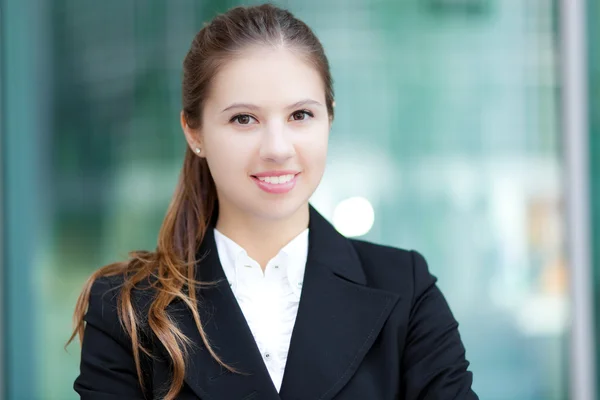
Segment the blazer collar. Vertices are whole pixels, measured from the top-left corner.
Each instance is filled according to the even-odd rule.
[[[300,303],[293,331],[281,389],[279,393],[275,389],[250,330],[225,277],[217,252],[213,230],[209,228],[199,250],[196,277],[202,281],[219,281],[216,286],[199,290],[199,313],[205,332],[216,353],[229,365],[239,370],[241,374],[232,373],[217,364],[204,347],[190,312],[181,305],[172,305],[183,333],[200,346],[191,348],[184,380],[201,399],[237,398],[247,400],[256,398],[267,400],[309,398],[332,399],[351,378],[376,338],[398,298],[396,294],[367,286],[367,279],[359,258],[351,242],[340,234],[310,205],[309,248]]]

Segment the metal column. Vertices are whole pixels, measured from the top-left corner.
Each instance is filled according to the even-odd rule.
[[[560,29],[562,92],[562,111],[565,177],[564,182],[567,224],[567,242],[570,270],[571,288],[570,377],[570,400],[596,400],[596,373],[594,332],[591,248],[589,157],[588,150],[589,144],[586,35],[586,0],[560,0]]]

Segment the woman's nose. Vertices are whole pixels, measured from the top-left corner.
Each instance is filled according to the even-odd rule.
[[[286,129],[285,125],[281,125],[277,124],[277,125],[267,127],[264,132],[261,144],[260,153],[260,157],[265,160],[271,162],[282,163],[291,158],[295,155],[295,149],[290,132]]]

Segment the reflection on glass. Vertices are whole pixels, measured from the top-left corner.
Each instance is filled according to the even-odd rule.
[[[566,274],[557,112],[556,44],[552,1],[351,0],[342,2],[292,1],[284,3],[315,29],[328,51],[336,85],[336,116],[331,137],[329,167],[312,203],[348,235],[418,250],[426,256],[459,321],[475,376],[474,388],[483,399],[513,400],[549,400],[566,398],[565,336],[568,322]],[[72,309],[83,280],[97,267],[124,257],[130,249],[153,248],[157,232],[176,181],[185,143],[178,126],[180,63],[196,30],[217,11],[231,7],[234,2],[184,0],[139,7],[130,3],[53,1],[50,23],[53,92],[51,108],[54,123],[49,129],[52,156],[47,165],[55,198],[42,204],[52,217],[43,252],[36,255],[36,291],[38,296],[39,399],[75,399],[71,386],[78,370],[78,348],[72,346],[68,355],[61,348],[69,334]]]

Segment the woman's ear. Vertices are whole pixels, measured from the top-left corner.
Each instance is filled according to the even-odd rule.
[[[203,158],[204,153],[201,138],[200,132],[196,129],[192,129],[187,123],[184,112],[182,110],[180,113],[180,123],[186,139],[190,148],[191,148],[194,153]]]

